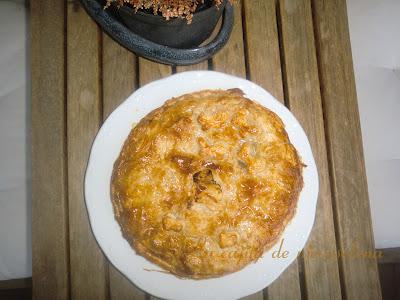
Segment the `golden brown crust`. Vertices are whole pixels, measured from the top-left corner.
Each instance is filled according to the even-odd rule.
[[[239,89],[225,91],[219,90],[208,90],[185,95],[169,100],[161,107],[148,114],[130,133],[114,166],[111,189],[114,212],[124,236],[138,253],[178,276],[200,279],[219,276],[236,271],[256,260],[277,241],[284,228],[294,215],[299,195],[302,188],[302,164],[296,150],[290,142],[281,120],[275,113],[244,97]]]

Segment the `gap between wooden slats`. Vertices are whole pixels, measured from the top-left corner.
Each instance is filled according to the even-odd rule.
[[[324,127],[315,48],[310,0],[295,0],[291,1],[281,1],[278,8],[281,21],[281,31],[282,53],[284,57],[286,90],[287,99],[291,110],[301,123],[306,132],[311,144],[320,177],[320,189],[314,226],[302,258],[305,283],[304,291],[308,299],[341,299],[341,294],[336,249],[335,235],[332,211],[331,196],[326,150]],[[314,257],[316,252],[321,253],[332,253],[327,257]]]
[[[360,252],[374,253],[374,245],[368,196],[359,117],[348,26],[346,4],[345,0],[334,0],[330,1],[312,0],[312,9],[317,52],[320,85],[323,106],[325,130],[328,149],[328,154],[335,226],[338,248],[342,251],[349,251],[353,248]],[[342,255],[339,260],[339,267],[344,297],[348,299],[381,299],[381,295],[378,271],[376,259],[357,257]]]
[[[68,2],[67,7],[67,104],[68,174],[70,251],[71,299],[94,299],[99,300],[107,298],[109,293],[108,288],[107,276],[108,268],[104,257],[91,231],[85,204],[83,186],[85,170],[92,142],[99,128],[102,117],[101,84],[101,34],[97,26],[78,2]]]
[[[107,118],[110,113],[121,103],[129,97],[137,87],[137,59],[135,55],[121,46],[106,34],[103,32],[102,58],[103,98],[103,121]],[[110,299],[117,300],[126,300],[130,299],[141,300],[145,300],[145,293],[136,287],[109,262],[109,279]]]
[[[32,88],[31,92],[32,144],[32,270],[33,278],[32,289],[33,299],[69,299],[69,250],[67,192],[66,137],[66,101],[65,92],[66,68],[64,64],[65,58],[65,27],[66,10],[64,1],[43,0],[30,2],[31,36],[31,74]]]

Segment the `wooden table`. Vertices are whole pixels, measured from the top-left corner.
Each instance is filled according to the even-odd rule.
[[[211,69],[248,78],[262,86],[288,106],[303,126],[310,140],[319,170],[320,188],[316,218],[311,236],[301,256],[270,287],[246,299],[381,299],[376,260],[343,255],[352,249],[372,252],[374,248],[352,61],[345,0],[248,0],[236,2],[234,30],[227,46],[211,60],[189,67],[173,67],[157,64],[136,56],[120,46],[100,30],[76,1],[46,0],[31,0],[32,63],[33,223],[33,295],[37,299],[149,299],[144,293],[136,288],[107,261],[96,243],[90,228],[83,193],[83,180],[91,144],[102,122],[112,110],[138,87],[153,80],[186,70]],[[330,252],[329,256],[317,255]]]

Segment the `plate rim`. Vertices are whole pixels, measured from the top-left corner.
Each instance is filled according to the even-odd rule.
[[[294,121],[297,128],[296,130],[300,130],[305,138],[305,143],[309,148],[311,163],[308,165],[315,174],[313,176],[313,182],[307,182],[311,187],[311,192],[313,192],[312,213],[312,220],[306,229],[300,246],[299,251],[303,249],[311,233],[315,220],[317,203],[319,191],[319,178],[314,156],[307,136],[299,121],[282,103],[277,100],[267,91],[258,85],[248,80],[216,71],[188,71],[175,74],[169,76],[149,83],[136,90],[116,107],[105,120],[96,135],[91,147],[84,178],[84,192],[85,204],[89,219],[90,226],[94,237],[101,250],[109,262],[132,283],[141,290],[157,297],[164,297],[164,299],[173,299],[167,298],[140,285],[128,274],[119,267],[114,258],[106,248],[96,225],[95,215],[90,198],[90,177],[94,175],[91,174],[94,163],[94,150],[99,143],[99,139],[102,135],[107,122],[111,120],[123,110],[130,100],[140,96],[145,91],[174,79],[179,79],[179,77],[193,77],[200,78],[204,76],[212,75],[243,82],[250,88],[254,88],[261,90],[277,103],[274,104],[282,110],[281,114],[287,114]],[[288,259],[286,265],[273,280],[266,284],[263,288],[269,285],[276,280],[297,257]],[[287,228],[298,215],[298,210],[296,205],[296,212],[292,219],[286,227],[281,235],[280,240],[284,235]],[[249,293],[248,291],[237,295],[237,297],[243,297],[256,292],[256,290]],[[178,88],[176,97],[187,93],[185,92],[180,92]],[[141,118],[142,118],[154,109],[149,109]],[[265,252],[264,255],[272,250],[277,244],[275,244],[272,248]],[[264,107],[271,108],[260,102],[256,101]],[[161,102],[164,103],[171,97],[167,97]],[[260,260],[250,264],[255,266]],[[176,278],[179,280],[190,281],[190,279],[182,279]],[[284,121],[280,113],[276,114]],[[131,249],[134,254],[138,256],[133,249]],[[231,274],[234,274],[242,271],[240,270]],[[113,217],[113,221],[119,225]],[[228,274],[221,277],[232,275]],[[284,122],[286,128],[287,124]]]

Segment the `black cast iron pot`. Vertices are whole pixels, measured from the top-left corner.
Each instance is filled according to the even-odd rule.
[[[156,35],[160,37],[163,34],[157,33],[152,37],[147,34],[147,38],[138,33],[137,29],[130,29],[127,24],[133,20],[131,12],[122,21],[124,12],[114,7],[104,9],[104,1],[98,0],[80,0],[88,13],[102,28],[106,32],[115,40],[123,46],[139,55],[160,63],[175,65],[186,65],[198,63],[211,57],[216,53],[227,43],[233,27],[233,6],[225,3],[219,10],[214,7],[207,7],[194,14],[193,19],[193,24],[187,25],[185,20],[174,19],[173,22],[183,22],[181,37],[185,37],[185,39],[181,38],[175,39],[177,32],[171,35],[167,33],[165,36],[168,40],[161,43],[175,43],[173,47],[161,44],[160,40],[155,39]],[[194,45],[199,44],[210,35],[221,14],[223,15],[223,20],[220,31],[212,41],[206,45],[197,47],[186,46],[192,43]],[[151,15],[146,15],[148,24],[150,19],[163,17]],[[200,33],[194,33],[194,29],[198,29]],[[170,29],[174,27],[173,25],[167,25]],[[184,29],[188,29],[188,32],[183,33]],[[141,26],[146,26],[144,21]],[[177,45],[179,41],[183,45]],[[179,47],[191,47],[189,48],[177,48]],[[206,27],[200,30],[203,25]],[[197,24],[196,18],[199,19]]]
[[[219,19],[226,4],[225,0],[218,8],[214,5],[212,0],[208,0],[202,5],[198,7],[194,14],[192,22],[188,25],[186,19],[178,18],[174,18],[167,20],[160,15],[155,15],[150,11],[136,11],[128,6],[123,6],[119,8],[118,12],[122,20],[130,30],[146,39],[162,45],[177,48],[191,48],[199,45],[209,37],[213,31]]]

